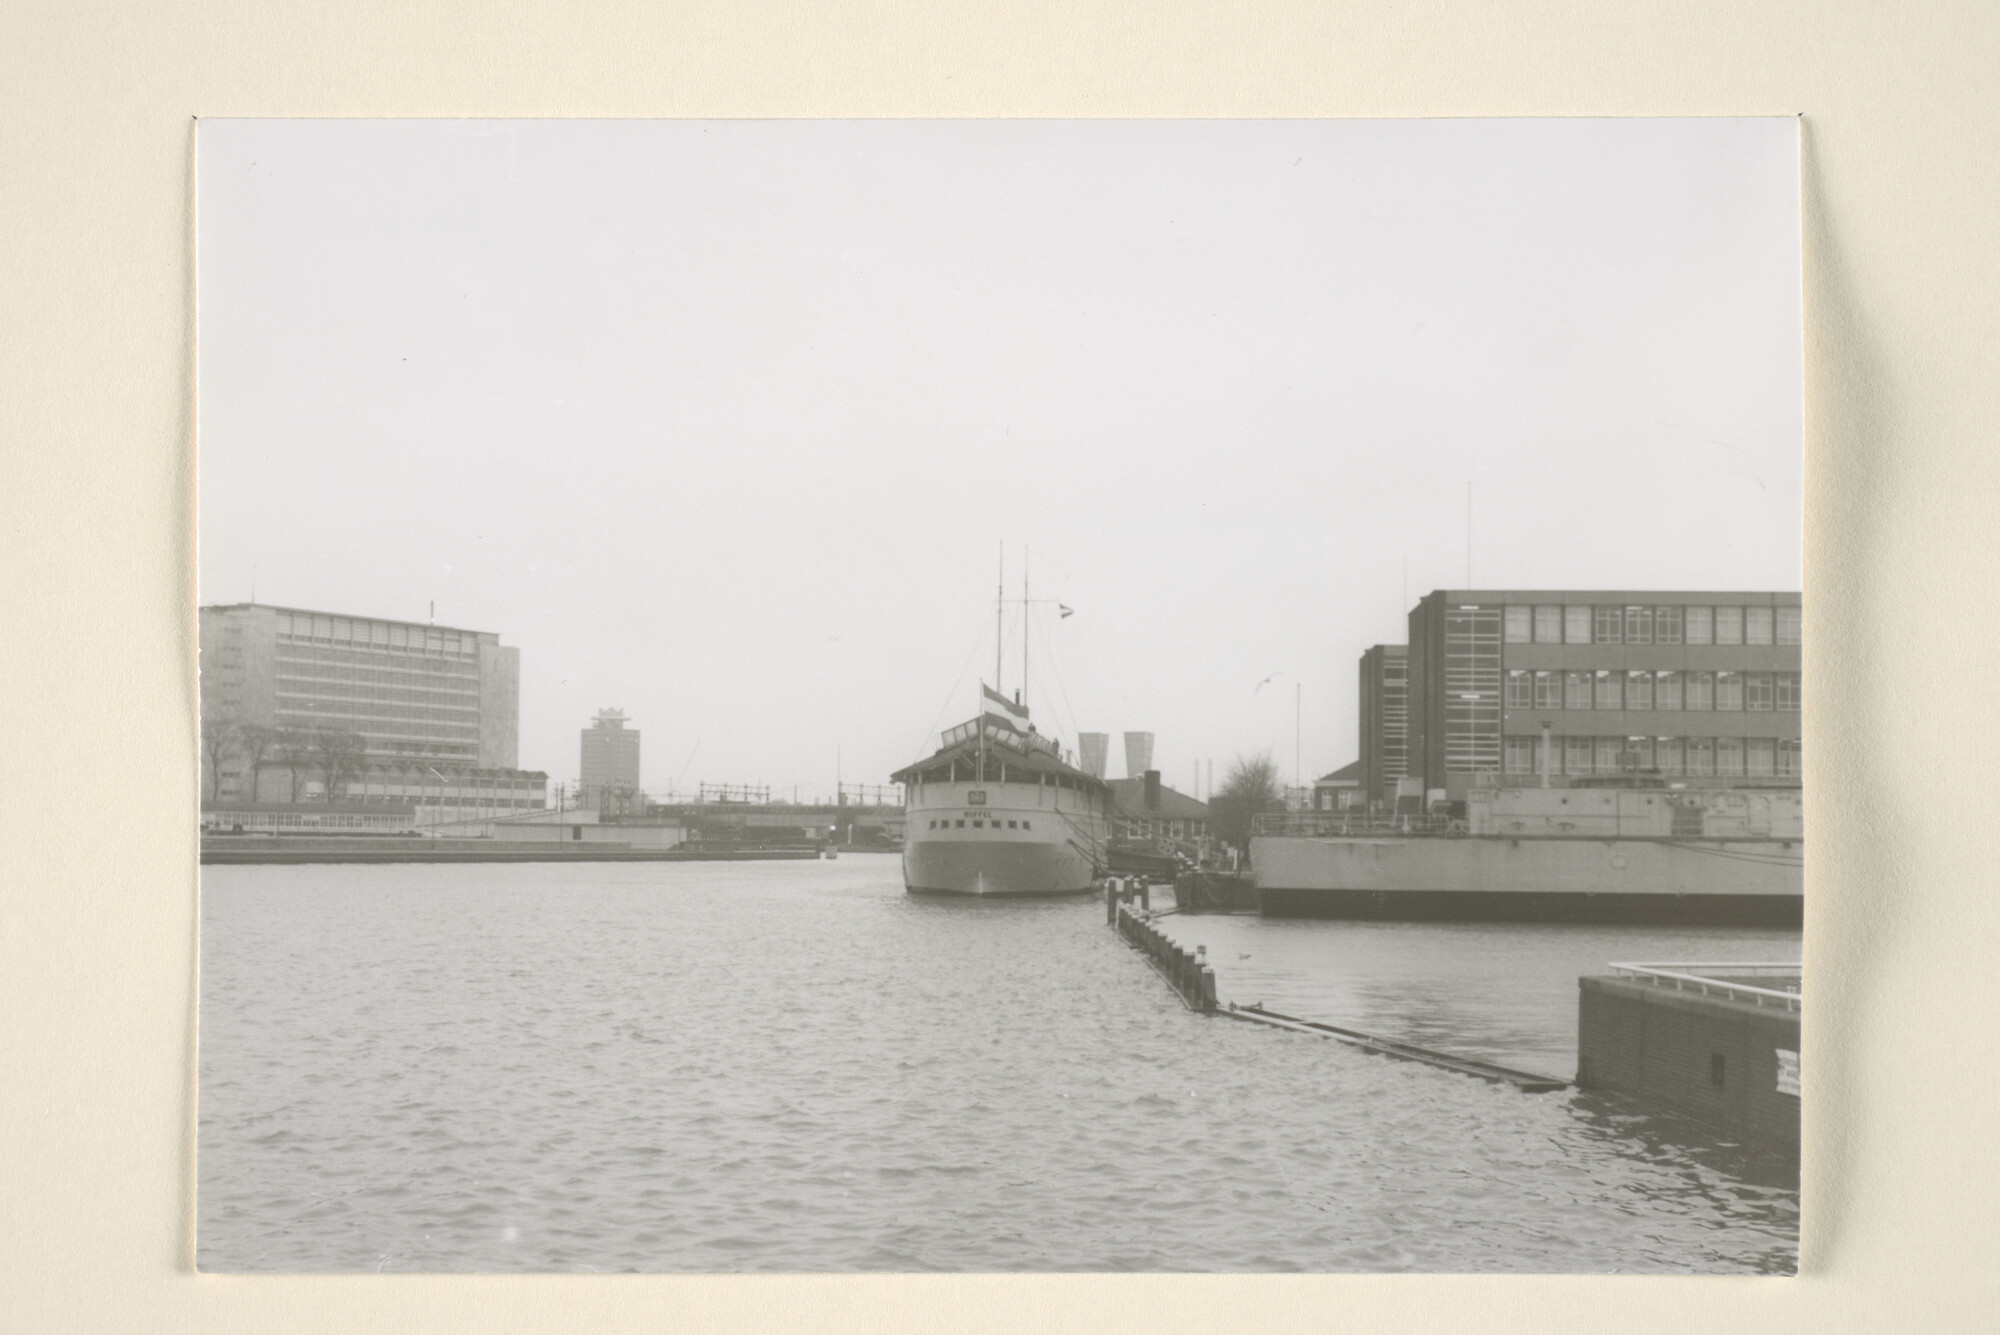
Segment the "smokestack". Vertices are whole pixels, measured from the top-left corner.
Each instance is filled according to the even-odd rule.
[[[1149,769],[1144,772],[1144,790],[1146,807],[1150,810],[1156,810],[1160,807],[1161,789],[1161,775],[1157,769]]]
[[[1152,768],[1154,734],[1147,732],[1125,732],[1124,742],[1127,777],[1139,777]]]
[[[1109,734],[1084,732],[1079,734],[1079,744],[1081,749],[1082,769],[1093,777],[1100,779],[1105,778],[1107,770],[1110,738]]]

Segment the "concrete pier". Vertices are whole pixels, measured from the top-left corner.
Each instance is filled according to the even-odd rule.
[[[1692,964],[1615,964],[1616,975],[1580,977],[1577,1085],[1582,1088],[1615,1091],[1683,1113],[1756,1141],[1797,1152],[1800,1133],[1800,994],[1798,965]]]

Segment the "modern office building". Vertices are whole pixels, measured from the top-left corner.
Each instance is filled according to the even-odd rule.
[[[1394,799],[1397,781],[1408,774],[1408,646],[1377,644],[1362,654],[1359,666],[1359,786],[1367,801],[1385,803]]]
[[[546,774],[517,770],[519,653],[489,632],[246,603],[198,609],[203,803],[414,803],[420,823],[540,806],[545,798]]]
[[[1691,786],[1798,785],[1802,778],[1801,597],[1797,592],[1730,592],[1437,590],[1408,614],[1408,772],[1456,801],[1476,783],[1565,785],[1580,779],[1644,773]]]
[[[626,728],[627,718],[621,709],[605,708],[594,717],[591,727],[581,730],[580,784],[584,807],[605,814],[637,814],[645,811],[645,802],[640,787],[640,730]]]

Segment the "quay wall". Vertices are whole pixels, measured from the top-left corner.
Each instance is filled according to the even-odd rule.
[[[1800,1033],[1799,1011],[1622,978],[1580,977],[1577,1086],[1621,1093],[1672,1109],[1755,1140],[1797,1152],[1800,1134],[1800,1098],[1796,1090]]]
[[[1797,841],[1467,837],[1352,838],[1259,835],[1250,847],[1265,916],[1408,920],[1668,922],[1795,926],[1803,922],[1803,847]]]

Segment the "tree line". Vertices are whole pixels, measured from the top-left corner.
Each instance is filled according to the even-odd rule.
[[[261,772],[270,768],[283,768],[289,780],[289,802],[299,802],[301,784],[317,776],[323,784],[321,800],[332,802],[341,785],[358,774],[365,759],[366,741],[359,733],[338,729],[289,729],[243,723],[231,717],[204,713],[201,722],[201,744],[206,762],[204,801],[216,801],[224,760],[242,760],[249,777],[249,801],[259,800]]]

